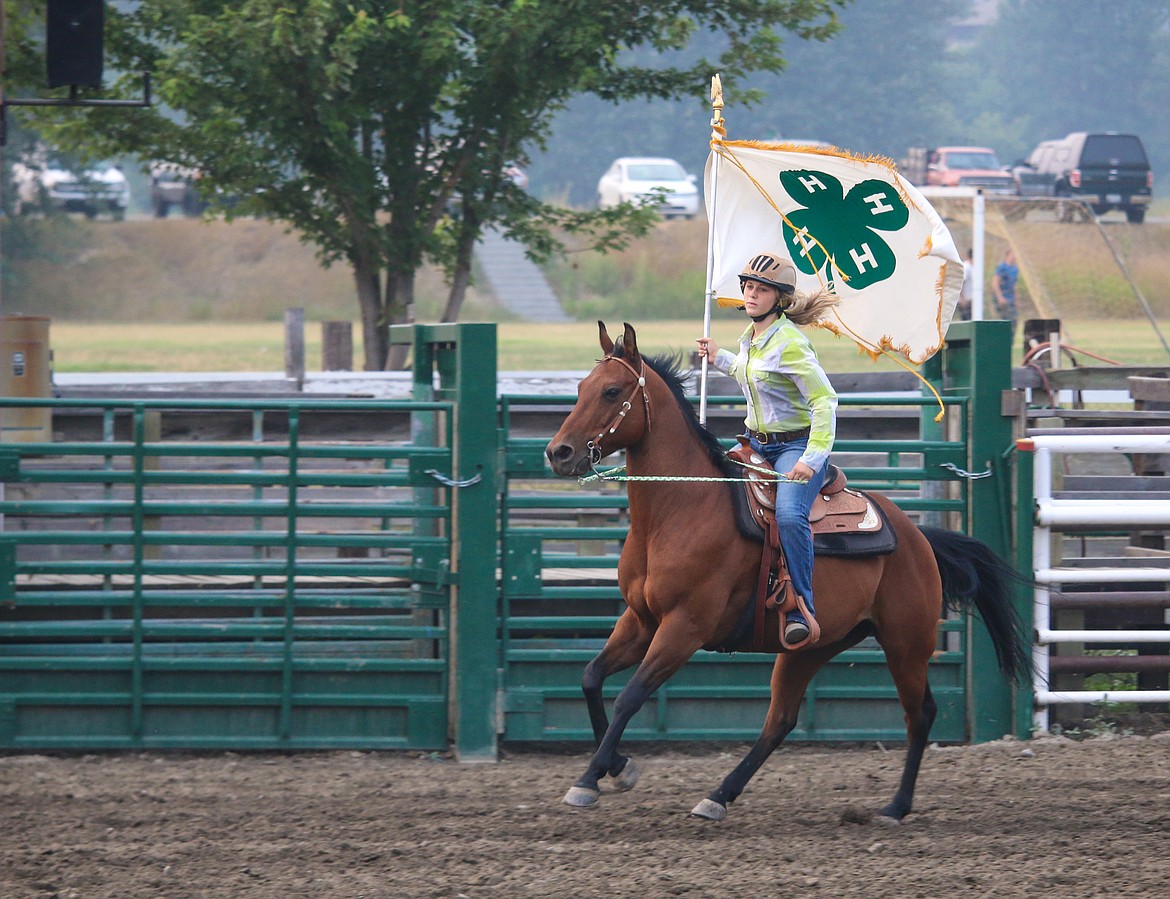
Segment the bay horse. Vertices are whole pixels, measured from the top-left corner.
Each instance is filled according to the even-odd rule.
[[[732,492],[743,486],[713,479],[743,478],[742,469],[733,469],[715,435],[701,424],[685,394],[678,360],[641,355],[634,328],[627,324],[616,344],[598,321],[602,358],[579,384],[576,404],[545,450],[555,474],[580,478],[612,452],[626,449],[630,525],[618,566],[618,583],[626,606],[600,653],[585,668],[582,685],[596,747],[586,771],[567,792],[563,801],[578,808],[596,804],[604,776],[618,791],[633,788],[639,775],[635,763],[617,750],[627,724],[648,698],[699,649],[721,647],[731,638],[756,593],[762,546],[737,530]],[[816,644],[791,652],[781,646],[777,611],[766,613],[767,651],[777,653],[770,681],[771,702],[759,737],[739,764],[691,811],[694,816],[720,821],[754,774],[795,726],[802,697],[815,672],[833,657],[871,635],[881,644],[904,712],[908,743],[903,772],[894,798],[878,812],[885,821],[899,823],[911,809],[917,775],[936,711],[927,678],[945,598],[955,606],[977,612],[990,632],[1001,672],[1018,683],[1030,672],[1029,632],[1013,608],[1010,589],[1016,573],[985,544],[965,535],[917,525],[888,498],[870,493],[896,532],[897,547],[890,555],[815,558],[813,583],[822,637]],[[603,703],[602,684],[608,676],[636,665],[636,671],[614,701],[612,722]],[[662,475],[676,480],[637,480]]]

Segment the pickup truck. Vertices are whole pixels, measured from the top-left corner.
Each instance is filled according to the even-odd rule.
[[[900,165],[901,172],[914,184],[921,186],[966,187],[978,188],[987,193],[1004,194],[1015,194],[1017,189],[1015,180],[1011,174],[1003,170],[994,151],[990,148],[974,146],[941,146],[930,148],[910,148],[906,158]]]

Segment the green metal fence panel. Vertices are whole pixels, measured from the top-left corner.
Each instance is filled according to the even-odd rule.
[[[490,324],[392,327],[391,342],[410,343],[414,357],[413,400],[394,403],[350,400],[0,400],[0,404],[50,406],[56,416],[89,411],[89,432],[49,443],[0,447],[0,727],[0,748],[454,748],[461,759],[494,759],[498,740],[590,740],[579,679],[623,608],[615,570],[629,518],[621,483],[581,485],[551,478],[542,453],[550,435],[516,428],[512,413],[530,405],[568,410],[574,397],[495,397],[495,329]],[[965,475],[984,458],[1003,459],[994,374],[976,377],[974,360],[998,362],[997,332],[979,323],[959,329],[955,349],[932,376],[950,413],[940,426],[933,396],[843,397],[860,418],[919,416],[918,439],[866,439],[842,433],[834,453],[854,486],[882,491],[923,520],[963,529],[976,522],[998,541],[1004,483],[969,488]],[[752,739],[768,702],[769,656],[700,654],[636,717],[628,733],[634,739]],[[794,738],[807,740],[901,739],[901,715],[879,646],[865,642],[832,662],[812,683]],[[980,735],[975,723],[991,721],[997,737],[1006,702],[984,642],[968,620],[945,620],[930,677],[941,710],[934,736],[952,742]],[[361,439],[336,424],[336,416],[386,416],[409,416],[409,436]],[[223,434],[197,441],[166,425],[178,415],[214,423]],[[740,397],[709,397],[709,415],[740,416]],[[605,690],[611,699],[625,681],[615,677]]]
[[[969,533],[986,543],[1005,560],[1016,560],[1014,504],[1014,443],[1012,415],[1004,409],[1003,394],[1011,389],[1011,327],[1008,321],[957,322],[949,329],[947,344],[933,362],[936,368],[945,371],[944,392],[945,396],[964,397],[970,405],[970,418],[979,425],[972,427],[966,469],[975,474],[986,474],[971,481],[968,513]],[[1011,734],[1021,736],[1019,707],[1032,707],[1028,685],[1016,690],[999,674],[993,645],[986,629],[973,618],[968,622],[972,664],[968,672],[969,709],[968,725],[973,741],[987,741]],[[1018,588],[1015,604],[1026,622],[1032,617],[1023,588]],[[1028,543],[1031,539],[1030,528],[1021,538]]]
[[[451,626],[451,741],[459,760],[487,760],[496,758],[498,645],[497,632],[498,489],[496,439],[496,328],[489,324],[449,324],[391,328],[391,341],[410,342],[413,348],[416,397],[435,391],[433,373],[438,376],[438,394],[454,401],[451,427],[453,455],[450,482],[453,489],[449,532],[453,543]]]
[[[551,435],[512,434],[513,411],[533,405],[571,407],[575,397],[501,397],[504,484],[501,489],[501,635],[504,699],[503,739],[518,741],[593,740],[579,686],[584,666],[600,649],[623,608],[615,569],[628,522],[628,502],[620,481],[586,484],[554,479],[544,463],[543,450]],[[771,655],[699,653],[635,716],[625,734],[629,740],[752,740],[758,735],[768,705]],[[963,528],[967,513],[967,483],[954,472],[967,462],[966,397],[945,399],[957,431],[949,440],[941,434],[917,440],[838,439],[833,458],[845,468],[852,485],[885,492],[908,511],[949,518]],[[792,740],[904,740],[902,712],[880,648],[872,639],[840,655],[812,681]],[[939,649],[931,669],[932,688],[940,709],[933,737],[949,742],[967,739],[967,637],[965,620],[942,621]],[[842,397],[842,405],[880,415],[892,407],[938,411],[934,397]],[[628,672],[608,680],[603,693],[611,702],[632,673]],[[710,397],[709,404],[742,408],[740,397]],[[620,466],[620,457],[605,462]]]
[[[434,425],[416,430],[452,434],[453,401],[395,402],[296,398],[273,400],[35,400],[59,418],[85,416],[92,438],[4,446],[0,542],[0,747],[28,749],[167,748],[445,748],[448,737],[452,489],[435,479],[454,475],[451,444],[334,435],[320,417],[345,414],[375,436],[389,412]],[[184,422],[201,415],[243,418],[248,434],[239,439],[187,440]]]

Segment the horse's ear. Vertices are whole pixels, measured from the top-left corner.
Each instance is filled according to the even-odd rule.
[[[636,334],[634,328],[628,323],[624,323],[624,327],[623,348],[628,361],[632,364],[636,363],[639,357],[639,352],[636,341]]]
[[[614,344],[612,340],[609,336],[606,328],[604,322],[598,320],[599,334],[600,345],[605,356],[612,355],[614,348]]]

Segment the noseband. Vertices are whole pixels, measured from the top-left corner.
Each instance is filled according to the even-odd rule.
[[[591,464],[595,465],[600,462],[604,455],[601,451],[601,439],[607,434],[614,434],[632,407],[632,401],[637,393],[641,391],[646,418],[647,431],[651,425],[649,397],[646,390],[645,369],[645,362],[642,360],[642,372],[638,372],[625,359],[611,355],[603,358],[599,364],[610,361],[617,361],[627,369],[635,378],[636,382],[631,392],[610,424],[605,428],[592,440],[587,444],[590,454]]]

